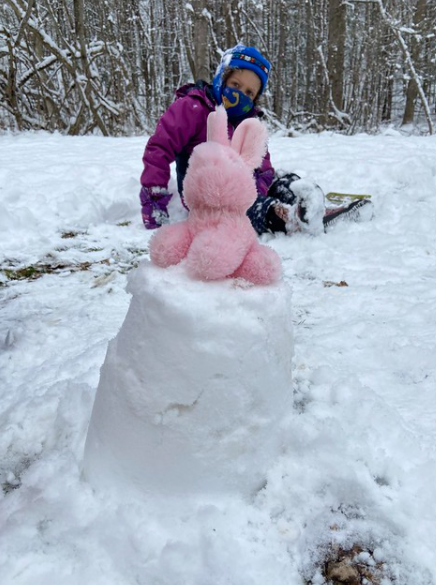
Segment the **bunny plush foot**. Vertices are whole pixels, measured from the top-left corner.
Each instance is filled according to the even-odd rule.
[[[254,245],[245,258],[242,264],[235,272],[232,276],[242,278],[257,285],[264,285],[271,284],[278,281],[281,275],[281,266],[280,259],[274,251],[266,246],[260,245]]]

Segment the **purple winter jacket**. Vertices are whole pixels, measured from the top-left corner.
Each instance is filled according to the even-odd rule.
[[[170,176],[170,164],[176,160],[178,188],[182,197],[182,184],[187,168],[189,158],[195,146],[207,140],[207,117],[216,107],[210,85],[200,81],[195,84],[187,84],[176,91],[176,99],[159,120],[155,133],[148,141],[143,157],[144,169],[141,176],[141,195],[142,213],[145,227],[152,229],[161,225],[168,218],[167,207],[171,196],[168,192],[167,187]],[[255,172],[258,199],[248,213],[256,230],[262,232],[263,217],[252,218],[250,212],[254,212],[258,215],[264,216],[271,203],[267,194],[274,177],[274,170],[271,164],[268,151],[261,165]],[[236,127],[242,120],[235,123],[229,122],[228,129],[230,138]],[[255,108],[244,118],[262,115],[259,109]]]

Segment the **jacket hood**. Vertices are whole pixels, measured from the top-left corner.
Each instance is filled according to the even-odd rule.
[[[189,83],[182,86],[175,91],[176,98],[181,98],[188,95],[191,97],[197,97],[210,108],[213,112],[218,104],[214,93],[212,84],[208,83],[203,80],[199,80],[194,83]],[[238,119],[237,122],[239,122],[246,118],[255,117],[263,118],[264,112],[259,107],[255,106],[252,110],[244,116]]]

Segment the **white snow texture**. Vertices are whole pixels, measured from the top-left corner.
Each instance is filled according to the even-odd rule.
[[[436,585],[436,137],[403,136],[391,129],[378,136],[321,134],[291,138],[273,135],[269,144],[274,167],[317,182],[325,192],[371,193],[375,214],[371,222],[339,223],[326,233],[265,236],[261,239],[276,250],[282,261],[285,281],[292,289],[294,355],[292,365],[293,402],[284,403],[280,426],[270,432],[279,443],[269,459],[265,486],[254,494],[223,493],[157,494],[150,489],[132,493],[132,475],[116,477],[123,496],[90,482],[81,476],[85,440],[105,355],[113,350],[132,297],[126,290],[128,270],[148,257],[149,233],[143,229],[139,211],[139,179],[144,138],[65,137],[38,132],[0,135],[0,268],[12,270],[41,264],[54,270],[34,280],[8,280],[8,273],[0,272],[0,508],[0,585],[292,585],[323,584],[322,567],[329,549],[359,544],[383,570],[381,585]],[[286,328],[286,310],[281,324],[253,322],[259,305],[244,307],[239,300],[253,295],[249,289],[229,291],[224,324],[240,322],[242,330],[269,333],[257,353],[262,361]],[[169,328],[173,319],[164,319],[158,302],[139,345],[126,338],[123,359],[138,366],[122,375],[136,375],[148,357],[134,353],[150,347],[149,326],[169,347],[156,347],[171,372]],[[254,362],[251,381],[258,393],[262,384],[266,418],[277,408],[268,398],[280,395],[281,376],[266,382]],[[195,309],[202,317],[217,300],[215,287],[199,289]],[[177,425],[184,405],[198,399],[198,386],[194,394],[176,400],[165,416]],[[169,284],[163,298],[186,304],[185,287],[171,291]],[[214,346],[216,334],[207,325],[201,336]],[[228,349],[242,350],[243,339],[230,339]],[[174,197],[171,216],[184,216]],[[135,338],[138,342],[141,315],[136,313]],[[275,313],[268,305],[260,316],[270,319]],[[203,321],[193,316],[190,326],[200,328]],[[174,335],[180,338],[181,328],[173,321]],[[180,340],[180,352],[189,352]]]
[[[304,207],[305,211],[305,221],[298,220],[298,215],[294,215],[297,219],[299,229],[306,233],[313,235],[320,235],[323,231],[323,219],[325,207],[324,194],[322,190],[313,181],[306,179],[300,179],[293,182],[291,187],[293,192]]]
[[[285,282],[267,287],[246,287],[234,280],[206,283],[189,279],[182,265],[162,270],[145,260],[130,279],[128,290],[133,296],[127,316],[117,337],[111,341],[102,370],[85,449],[85,475],[97,489],[112,486],[122,494],[130,486],[146,493],[193,496],[231,493],[250,497],[264,486],[271,461],[281,449],[280,423],[292,406],[291,363],[293,347],[290,294]]]

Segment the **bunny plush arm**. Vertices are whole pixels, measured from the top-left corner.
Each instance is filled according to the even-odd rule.
[[[192,236],[190,231],[188,222],[184,221],[178,223],[162,226],[153,236],[150,248],[150,256],[153,263],[158,266],[164,268],[178,264],[186,255],[192,242]]]

